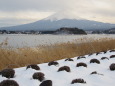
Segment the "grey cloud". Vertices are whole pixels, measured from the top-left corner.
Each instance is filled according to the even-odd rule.
[[[88,11],[90,12],[94,10],[100,10],[100,9],[108,11],[108,9],[113,11],[114,7],[115,7],[114,2],[115,4],[115,0],[0,0],[0,11],[25,11],[29,10],[32,11],[30,10],[41,11],[56,12],[62,10],[66,10],[70,9],[68,10],[74,9],[74,10],[79,12],[82,11],[87,12],[85,11],[89,12]]]
[[[34,20],[28,19],[17,19],[9,18],[7,19],[0,19],[0,27],[2,27],[13,26],[17,25],[29,23],[34,22]]]
[[[28,10],[33,10],[44,11],[57,10],[65,8],[68,4],[69,3],[65,3],[68,1],[64,0],[0,0],[0,10],[5,11],[13,11]]]
[[[31,18],[34,19],[39,20],[41,18],[46,18],[44,17],[48,16],[53,13],[62,11],[67,10],[71,10],[75,12],[76,12],[77,15],[88,19],[94,19],[101,21],[106,20],[108,22],[114,22],[115,20],[115,4],[114,6],[115,0],[0,0],[0,26],[3,25],[5,25],[4,26],[9,23],[9,26],[11,21],[12,23],[12,25],[16,25],[15,22],[16,21],[21,24],[24,20],[27,24],[28,22],[25,20],[32,21],[27,19]],[[18,17],[21,20],[17,20]],[[33,15],[35,17],[32,17]],[[40,13],[43,12],[45,13]],[[28,12],[29,10],[29,14]],[[47,13],[48,12],[50,13]],[[29,16],[26,16],[27,15]],[[10,18],[12,19],[9,19]],[[6,21],[6,24],[5,23]]]

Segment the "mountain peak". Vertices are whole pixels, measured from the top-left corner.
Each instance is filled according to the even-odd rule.
[[[44,19],[44,20],[48,20],[55,21],[63,19],[71,19],[82,20],[84,18],[78,17],[76,12],[65,10],[67,11],[62,11],[55,13],[52,15]]]
[[[12,30],[36,30],[41,31],[50,30],[54,30],[58,29],[62,27],[75,27],[86,30],[95,29],[93,30],[100,29],[104,30],[107,29],[114,28],[115,26],[115,24],[106,23],[95,21],[85,19],[78,16],[77,12],[70,10],[66,11],[61,11],[54,14],[46,18],[32,23],[20,25],[17,26],[7,27],[0,28],[0,29],[4,29],[5,31],[5,29]]]

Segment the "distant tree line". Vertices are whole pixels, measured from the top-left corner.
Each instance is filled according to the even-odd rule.
[[[84,30],[80,29],[75,27],[76,28],[73,28],[69,27],[71,28],[67,27],[63,27],[55,31],[58,33],[62,33],[73,34],[87,34]]]
[[[76,28],[67,27],[63,27],[54,31],[49,31],[51,30],[47,31],[37,31],[33,30],[21,31],[10,31],[4,30],[0,30],[0,34],[85,34],[87,33],[83,30],[75,27]]]
[[[46,30],[48,31],[37,31],[33,30],[19,31],[14,31],[12,30],[13,31],[4,30],[0,30],[0,34],[82,34],[86,35],[88,32],[87,33],[83,30],[75,27],[71,28],[73,27],[64,27],[60,28],[54,31]],[[97,30],[91,31],[90,35],[91,34],[115,34],[115,28],[111,28],[113,29],[103,30]]]
[[[93,34],[115,34],[115,28],[111,28],[113,29],[103,30],[96,30],[91,33]]]

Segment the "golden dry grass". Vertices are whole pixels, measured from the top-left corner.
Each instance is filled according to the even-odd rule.
[[[81,43],[73,42],[63,43],[57,44],[46,46],[39,46],[33,49],[34,48],[21,48],[15,49],[15,50],[11,48],[7,49],[0,48],[0,69],[9,68],[7,67],[12,68],[20,67],[30,64],[37,64],[51,61],[56,60],[62,59],[65,58],[71,58],[77,56],[84,55],[97,52],[105,51],[113,49],[115,49],[115,39],[110,39],[104,38],[100,40],[92,40],[89,42],[82,42],[83,40],[82,38]],[[1,44],[1,46],[5,43],[6,45],[6,42],[5,42]]]

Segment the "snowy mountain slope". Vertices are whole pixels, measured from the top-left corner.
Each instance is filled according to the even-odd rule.
[[[74,12],[62,11],[64,12],[59,12],[52,15],[46,18],[32,23],[20,25],[17,26],[5,27],[0,28],[0,29],[4,30],[2,29],[11,30],[36,30],[40,31],[47,30],[54,30],[58,29],[62,27],[75,27],[86,30],[92,29],[96,30],[94,29],[107,29],[114,28],[115,26],[115,24],[105,23],[100,22],[96,21],[95,21],[84,19],[78,16]]]
[[[114,58],[109,58],[113,55],[115,55],[115,51],[113,52],[108,51],[106,52],[96,53],[89,55],[85,55],[83,59],[83,57],[79,59],[78,60],[78,57],[71,58],[74,60],[72,61],[65,61],[65,59],[57,61],[58,63],[59,64],[55,66],[55,65],[48,66],[49,63],[38,64],[40,70],[36,70],[31,68],[26,69],[26,67],[25,67],[14,69],[15,71],[15,77],[13,78],[8,79],[10,80],[15,80],[19,85],[20,86],[43,86],[39,84],[43,83],[46,80],[51,80],[53,85],[42,85],[45,86],[115,86],[115,70],[114,71],[111,71],[110,68],[109,68],[112,63],[115,63],[115,56],[112,57]],[[44,73],[44,75],[45,79],[44,79],[40,82],[39,80],[35,79],[32,78],[32,77],[35,72],[40,72]],[[80,78],[87,82],[85,83],[77,83],[71,84],[73,79],[80,79]],[[65,66],[66,66],[70,67],[70,72],[64,71],[58,71],[60,67]],[[80,63],[78,62],[84,62],[87,66],[88,67],[79,66],[81,67],[76,67],[76,64]],[[99,60],[100,62],[100,64],[94,63],[90,63],[91,59],[95,59],[94,58]],[[4,81],[2,80],[7,80],[7,78],[3,77],[0,74],[0,82]],[[102,57],[107,57],[108,59],[101,60]],[[97,73],[96,75],[94,71],[98,72]],[[94,72],[94,74],[90,74],[93,72]],[[115,69],[115,65],[114,64],[114,69]]]
[[[65,10],[63,11],[62,11],[55,13],[52,15],[48,17],[43,19],[43,20],[47,20],[56,21],[64,19],[70,19],[75,20],[73,19],[78,20],[86,20],[82,18],[77,15],[74,11]]]

